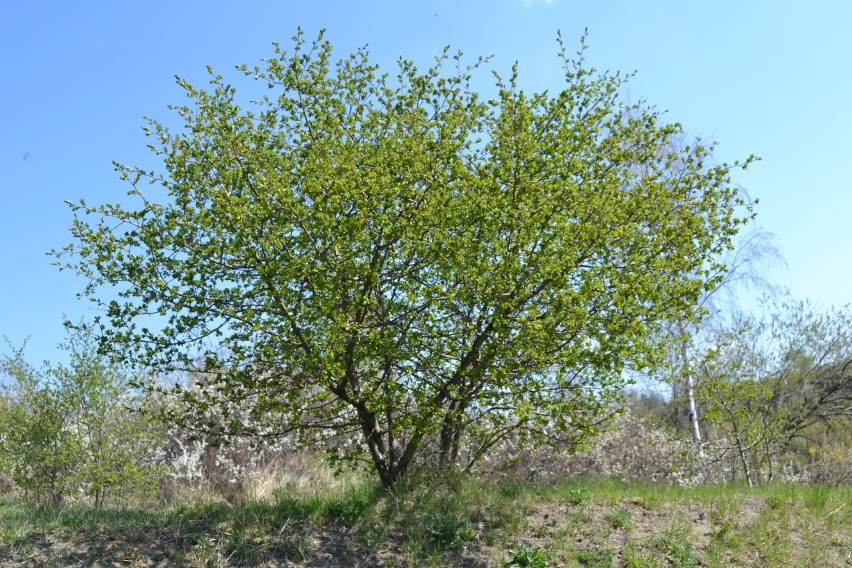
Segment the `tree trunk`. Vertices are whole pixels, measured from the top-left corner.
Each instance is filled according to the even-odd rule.
[[[698,421],[697,408],[695,400],[695,392],[694,376],[689,364],[687,331],[684,325],[680,324],[681,340],[681,358],[686,380],[688,408],[692,441],[698,450],[699,458],[704,459],[703,450],[701,444],[701,435]]]
[[[444,417],[440,434],[439,464],[441,468],[446,469],[457,463],[460,445],[461,431],[461,423],[465,409],[465,405],[456,401],[452,401],[449,406],[447,413]]]
[[[753,482],[749,465],[744,446],[738,429],[735,429],[735,437],[737,448],[741,463],[743,467],[744,475],[747,481],[749,488],[753,488]]]
[[[701,444],[701,437],[695,400],[694,391],[694,379],[691,371],[687,371],[687,391],[689,414],[693,444],[698,448],[699,456],[703,458],[703,452]]]
[[[378,425],[374,414],[365,410],[363,414],[359,411],[361,421],[362,431],[376,471],[379,476],[382,487],[386,489],[393,489],[397,482],[404,477],[422,440],[422,433],[415,433],[408,441],[401,452],[396,451],[390,452],[386,451],[386,445],[383,435],[378,429]]]

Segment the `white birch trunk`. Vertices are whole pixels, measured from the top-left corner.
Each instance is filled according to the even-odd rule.
[[[701,443],[701,436],[696,407],[694,391],[695,387],[694,382],[694,377],[689,362],[688,351],[689,343],[686,332],[685,326],[681,323],[680,327],[681,337],[681,356],[683,368],[685,374],[689,417],[691,427],[692,441],[697,448],[699,457],[703,459],[703,451]]]

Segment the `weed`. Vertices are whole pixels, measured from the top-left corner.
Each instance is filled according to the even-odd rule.
[[[358,491],[350,494],[341,499],[331,501],[326,507],[325,516],[349,524],[365,516],[375,503],[375,492]]]
[[[531,547],[522,544],[514,547],[510,550],[508,555],[503,558],[503,566],[506,568],[548,568],[549,564],[547,555],[537,547]]]
[[[308,545],[307,540],[303,535],[296,535],[289,540],[286,547],[286,551],[297,561],[303,561],[307,556],[306,550]]]
[[[847,550],[852,554],[852,539],[847,540],[837,537],[832,537],[830,542],[832,546],[836,546]]]
[[[679,519],[663,534],[660,543],[666,558],[674,568],[693,568],[697,565],[697,561],[693,554],[692,543],[689,539],[690,533],[688,524]]]
[[[539,523],[532,527],[533,535],[537,538],[544,538],[548,533],[549,527],[544,523]]]
[[[681,540],[682,541],[672,541],[667,544],[666,558],[670,561],[675,568],[692,568],[697,566],[697,562],[692,553],[692,545],[690,542]]]
[[[737,537],[737,522],[741,508],[738,504],[729,499],[722,499],[716,503],[715,507],[716,511],[711,515],[712,529],[712,539],[728,543],[728,545],[738,546]]]
[[[778,510],[784,507],[785,502],[783,498],[777,495],[772,495],[767,498],[767,506],[772,510]]]
[[[174,549],[169,552],[168,557],[172,564],[176,566],[183,566],[187,561],[187,552],[181,549]]]
[[[603,549],[597,548],[593,550],[582,550],[575,553],[577,560],[584,566],[591,568],[611,568],[613,564],[614,554],[614,550],[610,548]]]
[[[215,546],[215,542],[207,535],[203,535],[198,540],[191,552],[191,557],[193,564],[210,568],[216,568],[221,565],[219,561],[219,556]]]
[[[428,513],[426,520],[426,529],[432,544],[439,550],[458,548],[466,541],[472,539],[474,535],[474,529],[470,519],[460,513],[438,511]]]
[[[613,528],[622,529],[629,531],[635,527],[635,523],[632,518],[631,512],[624,508],[615,508],[608,514],[608,519]]]
[[[624,548],[624,553],[625,565],[629,568],[656,568],[659,564],[657,555],[654,550],[651,549],[647,557],[643,555],[639,549],[639,546],[635,540],[631,540]]]
[[[819,514],[824,512],[828,501],[832,492],[827,486],[811,486],[805,493],[805,504],[808,509],[814,513]]]
[[[500,485],[499,492],[500,497],[508,499],[516,499],[524,493],[525,493],[523,484],[515,481],[511,481]]]
[[[588,490],[581,488],[569,488],[566,494],[565,500],[567,504],[577,506],[587,506],[590,502],[590,496]]]

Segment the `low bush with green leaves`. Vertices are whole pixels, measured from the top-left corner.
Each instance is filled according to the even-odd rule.
[[[155,491],[163,469],[155,464],[155,452],[162,443],[158,427],[133,409],[145,404],[145,397],[130,387],[131,377],[128,372],[97,352],[88,327],[81,326],[72,330],[66,343],[60,346],[69,355],[69,363],[37,369],[26,362],[23,348],[14,349],[0,361],[0,371],[6,378],[0,398],[0,470],[10,477],[26,501],[59,506],[68,501],[87,502],[99,508],[110,499],[138,499]]]

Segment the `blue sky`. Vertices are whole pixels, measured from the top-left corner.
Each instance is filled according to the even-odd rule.
[[[556,57],[556,32],[560,29],[570,48],[588,26],[588,62],[599,69],[637,71],[628,95],[667,110],[669,120],[681,122],[689,133],[718,141],[717,158],[730,161],[757,153],[763,160],[735,179],[760,200],[758,224],[775,235],[790,268],[774,276],[797,296],[824,306],[852,303],[849,217],[852,205],[852,3],[835,0],[789,1],[557,0],[294,2],[276,1],[82,1],[5,0],[0,21],[0,99],[4,126],[0,141],[0,275],[0,332],[18,346],[29,336],[28,355],[32,361],[60,358],[55,346],[63,338],[62,315],[75,320],[93,315],[88,305],[74,297],[85,283],[51,266],[46,251],[68,243],[71,214],[63,200],[84,198],[91,203],[123,199],[128,188],[117,180],[111,161],[156,167],[141,130],[144,115],[173,122],[168,104],[182,102],[175,73],[202,84],[208,64],[240,85],[234,64],[253,64],[271,53],[273,40],[286,46],[298,25],[311,37],[324,27],[340,56],[368,43],[374,61],[390,67],[400,54],[425,66],[446,44],[463,51],[472,61],[478,54],[494,55],[491,66],[504,73],[518,60],[524,89],[559,89],[561,76]]]

